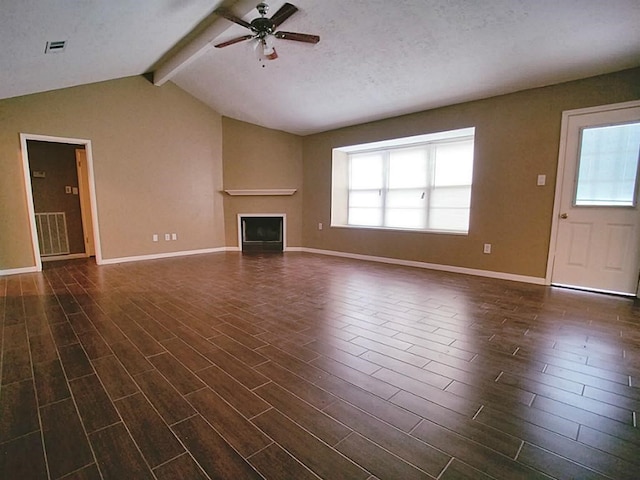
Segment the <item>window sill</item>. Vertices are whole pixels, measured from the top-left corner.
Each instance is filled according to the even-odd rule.
[[[349,225],[339,224],[331,224],[330,228],[340,228],[360,230],[389,231],[387,232],[400,232],[422,234],[430,234],[462,236],[468,236],[470,232],[439,230],[413,229],[403,228],[368,226]]]

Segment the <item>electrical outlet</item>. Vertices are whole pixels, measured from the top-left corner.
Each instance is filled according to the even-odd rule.
[[[489,254],[491,253],[492,245],[488,243],[485,243],[483,249],[483,253],[485,254]]]
[[[171,239],[175,241],[176,239],[177,241],[177,233],[172,233],[171,235]]]
[[[542,186],[546,185],[546,175],[542,174],[541,174],[537,176],[537,186]]]
[[[323,225],[322,223],[318,223],[318,230],[322,230],[323,229]]]
[[[171,235],[168,233],[167,233],[164,235],[165,241],[170,241],[171,239]]]
[[[159,240],[158,234],[153,234],[152,239],[153,242],[158,242]]]

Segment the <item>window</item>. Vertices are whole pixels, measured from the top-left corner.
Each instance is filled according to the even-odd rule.
[[[473,165],[474,139],[474,127],[465,129],[334,149],[333,156],[332,212],[332,225],[462,233],[468,233],[469,223]]]
[[[638,165],[640,158],[640,123],[632,123],[599,127],[584,128],[581,133],[581,138],[577,184],[574,205],[579,206],[634,206],[636,201],[636,192]]]

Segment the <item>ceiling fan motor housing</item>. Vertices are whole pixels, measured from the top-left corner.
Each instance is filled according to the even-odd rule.
[[[260,38],[273,33],[275,29],[274,23],[270,19],[263,17],[254,19],[251,23],[252,29]]]

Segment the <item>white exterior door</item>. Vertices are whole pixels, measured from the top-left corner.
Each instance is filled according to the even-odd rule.
[[[640,154],[640,101],[593,109],[565,112],[563,116],[562,136],[556,200],[556,240],[551,283],[592,290],[636,295],[638,285],[640,250],[640,209],[638,205],[638,165]]]

